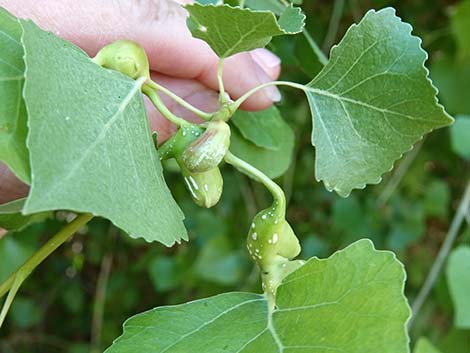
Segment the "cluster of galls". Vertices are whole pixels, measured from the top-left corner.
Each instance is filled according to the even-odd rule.
[[[173,136],[159,148],[161,159],[175,158],[181,170],[186,186],[195,202],[201,206],[209,208],[215,205],[221,197],[223,186],[223,180],[219,169],[219,165],[227,152],[230,142],[230,128],[224,120],[232,113],[223,111],[219,119],[216,115],[214,120],[200,125],[188,123],[180,127],[177,133]],[[262,271],[263,289],[273,304],[277,287],[287,275],[302,265],[303,261],[293,259],[299,254],[301,249],[298,240],[289,224],[285,219],[285,207],[280,205],[275,201],[271,207],[260,212],[255,216],[248,235],[247,245],[249,253]],[[101,66],[118,71],[134,79],[143,78],[150,80],[149,65],[147,57],[142,47],[132,41],[122,40],[113,43],[101,49],[93,61]]]

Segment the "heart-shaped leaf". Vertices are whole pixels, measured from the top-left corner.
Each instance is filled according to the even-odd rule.
[[[403,294],[405,274],[403,267],[391,252],[376,251],[369,240],[362,240],[324,260],[313,258],[283,281],[277,292],[277,307],[271,311],[265,296],[249,293],[229,293],[176,306],[157,308],[131,318],[124,325],[124,333],[105,353],[127,353],[136,352],[159,353],[176,353],[192,351],[203,353],[223,352],[228,353],[292,352],[313,353],[341,352],[356,353],[370,352],[393,353],[407,353],[409,341],[406,331],[406,323],[410,315],[410,309]]]
[[[388,8],[378,11],[369,11],[358,25],[352,25],[340,43],[332,49],[329,62],[312,82],[307,85],[306,92],[312,111],[314,126],[311,143],[316,147],[316,179],[324,181],[327,190],[334,190],[345,197],[355,188],[364,188],[366,184],[380,182],[382,174],[392,169],[394,161],[412,148],[413,144],[434,129],[451,124],[452,119],[436,101],[437,92],[427,77],[428,72],[424,66],[427,54],[420,46],[420,39],[411,35],[411,26],[401,21],[395,14],[394,9]]]

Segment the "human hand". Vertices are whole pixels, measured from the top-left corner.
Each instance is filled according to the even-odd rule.
[[[53,32],[57,35],[81,47],[91,56],[95,55],[100,48],[118,39],[129,39],[140,43],[148,54],[153,80],[166,87],[199,109],[209,112],[218,110],[217,58],[207,44],[200,40],[193,38],[186,26],[187,13],[178,3],[183,4],[191,2],[187,0],[104,0],[100,1],[90,0],[0,0],[0,5],[19,18],[31,18],[42,28]],[[249,53],[237,54],[225,60],[224,71],[224,85],[231,98],[236,99],[250,89],[260,84],[276,79],[280,71],[280,59],[265,49],[258,49]],[[19,181],[4,164],[0,163],[0,204],[27,195],[28,187]],[[243,110],[261,110],[280,99],[279,91],[273,85],[255,94],[242,105]],[[160,115],[151,105],[147,104],[151,128],[158,133],[159,142],[164,141],[175,131],[175,127]],[[170,110],[177,115],[192,121],[198,121],[195,115],[162,94],[162,99]]]

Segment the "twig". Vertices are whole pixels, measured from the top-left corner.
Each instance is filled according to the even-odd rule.
[[[413,326],[414,321],[438,278],[439,275],[456,238],[461,225],[466,215],[469,211],[470,201],[470,181],[469,179],[464,195],[461,200],[448,232],[436,258],[421,289],[412,306],[412,311],[413,315],[408,324],[409,329]]]

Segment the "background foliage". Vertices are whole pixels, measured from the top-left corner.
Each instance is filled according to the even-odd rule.
[[[288,172],[277,180],[285,189],[289,200],[288,217],[302,243],[303,257],[324,257],[360,238],[367,237],[373,240],[377,248],[394,250],[405,264],[408,272],[407,295],[412,302],[421,287],[447,232],[469,175],[468,121],[470,114],[470,57],[468,45],[470,41],[470,2],[413,0],[407,1],[370,0],[328,1],[304,1],[303,9],[308,14],[307,30],[326,51],[341,37],[352,22],[357,22],[368,9],[394,6],[399,16],[413,25],[415,34],[423,38],[423,45],[430,55],[428,63],[434,82],[440,90],[440,98],[450,114],[458,117],[455,127],[437,131],[421,142],[399,162],[394,172],[386,175],[382,184],[353,192],[347,200],[326,191],[322,184],[315,182],[310,133],[310,118],[307,100],[296,92],[284,90],[285,98],[278,107],[296,137],[292,161]],[[211,210],[201,209],[192,203],[178,174],[167,171],[166,178],[175,197],[185,213],[190,242],[171,248],[131,239],[102,219],[94,219],[82,234],[78,234],[43,264],[23,286],[12,308],[0,340],[0,353],[53,352],[101,352],[121,331],[122,322],[129,316],[156,306],[185,302],[231,290],[247,290],[260,292],[259,274],[245,251],[245,239],[250,220],[256,211],[267,205],[270,199],[264,189],[230,168],[224,168],[224,194],[220,204]],[[452,282],[449,267],[441,276],[415,322],[411,332],[413,343],[426,336],[417,347],[417,352],[467,353],[470,345],[469,317],[464,318],[465,305],[454,306],[461,291]],[[4,279],[47,238],[60,228],[68,217],[67,213],[58,213],[56,218],[35,224],[20,232],[8,235],[0,240],[0,280]],[[275,38],[269,47],[283,59],[283,78],[306,83],[321,68],[311,61],[311,49],[304,36]],[[456,246],[460,248],[450,262],[454,267],[458,261],[470,262],[465,245],[470,243],[470,230],[462,228]],[[334,29],[334,12],[340,13],[338,29]],[[298,62],[308,69],[300,72]]]

